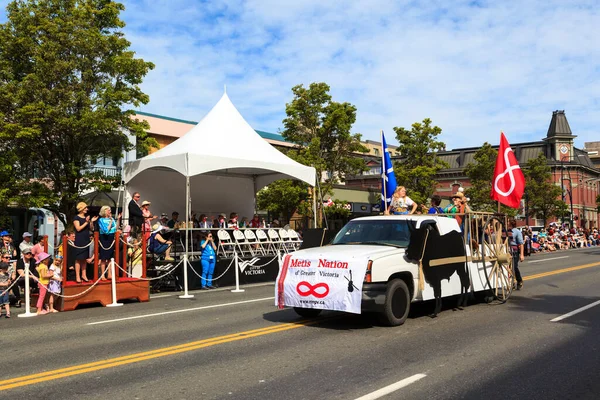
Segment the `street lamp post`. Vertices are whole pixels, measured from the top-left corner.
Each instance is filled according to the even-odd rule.
[[[567,168],[568,179],[564,177],[564,171],[565,169],[564,160],[560,159],[561,169],[561,179],[562,199],[564,203],[565,199],[564,191],[565,193],[564,182],[566,179],[569,183],[569,189],[566,189],[569,196],[570,206],[570,227],[573,227],[573,210],[572,187],[572,182],[570,172]],[[564,214],[561,222],[564,224]]]

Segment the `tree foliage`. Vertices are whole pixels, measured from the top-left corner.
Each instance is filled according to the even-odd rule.
[[[532,217],[538,217],[543,219],[543,225],[546,226],[546,221],[552,217],[563,217],[567,210],[566,203],[561,199],[562,193],[561,188],[553,183],[551,169],[544,154],[540,153],[538,157],[527,162],[524,173],[526,180],[526,189],[528,197],[529,215]]]
[[[447,163],[437,157],[437,152],[445,149],[445,144],[437,139],[443,130],[437,126],[432,126],[432,121],[428,117],[421,123],[417,122],[413,124],[410,130],[400,127],[393,127],[399,142],[398,152],[401,156],[401,162],[395,164],[394,169],[398,185],[405,186],[410,197],[419,204],[425,204],[428,198],[432,196],[437,184],[435,177],[440,170],[448,167]]]
[[[286,117],[283,121],[284,128],[281,133],[284,138],[297,146],[289,152],[289,156],[306,165],[313,166],[316,170],[318,177],[322,177],[324,172],[329,176],[322,185],[323,193],[330,193],[333,185],[340,181],[344,181],[347,175],[354,175],[366,170],[365,160],[360,157],[356,157],[356,153],[364,153],[369,150],[360,144],[361,134],[352,134],[351,129],[356,119],[356,107],[348,102],[341,103],[333,101],[329,93],[330,87],[325,83],[311,83],[307,89],[302,85],[293,86],[292,91],[294,97],[291,102],[286,104]]]
[[[308,196],[308,189],[307,184],[298,181],[288,180],[280,180],[272,183],[258,192],[257,197],[257,207],[262,210],[268,211],[278,217],[284,217],[288,221],[301,203],[307,200]]]
[[[470,199],[469,203],[471,208],[475,211],[490,212],[498,212],[497,201],[491,199],[490,197],[495,166],[498,152],[486,141],[481,148],[474,153],[474,163],[467,164],[464,171],[466,176],[469,178],[471,186],[465,190],[465,195]],[[515,216],[519,210],[501,205],[501,212],[511,216]]]
[[[139,87],[144,76],[155,66],[136,57],[121,30],[125,25],[118,17],[125,6],[112,0],[16,0],[7,6],[7,22],[0,25],[0,148],[13,157],[9,194],[4,194],[8,186],[2,181],[3,199],[13,199],[22,204],[29,201],[29,190],[42,182],[53,194],[40,192],[49,206],[57,206],[60,211],[69,214],[83,189],[100,185],[106,187],[108,182],[105,176],[86,174],[90,161],[102,157],[118,157],[132,146],[125,132],[137,137],[138,148],[157,144],[146,135],[147,124],[131,118],[133,111],[122,111],[127,107],[137,107],[148,102],[149,98]]]

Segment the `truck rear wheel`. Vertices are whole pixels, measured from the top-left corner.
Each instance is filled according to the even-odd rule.
[[[382,323],[389,326],[398,326],[403,324],[406,320],[408,316],[410,308],[410,292],[405,282],[400,279],[395,279],[389,282],[388,281],[385,297],[384,309],[379,316]]]
[[[302,317],[307,318],[314,318],[318,316],[321,312],[323,310],[319,309],[303,308],[298,307],[294,307],[294,311],[299,315]]]

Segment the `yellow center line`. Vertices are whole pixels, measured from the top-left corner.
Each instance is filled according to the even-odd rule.
[[[318,323],[326,319],[321,318],[310,321],[303,321],[281,324],[269,327],[231,334],[173,346],[128,355],[90,363],[82,364],[54,370],[0,381],[0,391],[33,384],[81,374],[105,369],[123,365],[135,363],[146,360],[189,351],[225,343],[237,341],[255,337],[302,327]]]
[[[523,277],[523,280],[530,280],[558,274],[590,268],[600,266],[600,261],[595,263],[585,264],[583,265],[556,270],[541,273],[527,276]]]
[[[143,361],[190,351],[213,346],[247,339],[285,331],[319,323],[323,321],[338,318],[340,316],[331,316],[331,317],[287,323],[210,338],[173,346],[147,351],[132,354],[53,370],[9,379],[0,381],[0,391],[8,390],[15,388],[58,379],[140,362]],[[526,276],[522,280],[531,280],[553,275],[600,266],[599,262]]]

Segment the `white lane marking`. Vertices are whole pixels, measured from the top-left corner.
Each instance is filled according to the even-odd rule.
[[[207,309],[224,307],[229,306],[250,303],[269,300],[273,300],[275,297],[268,297],[266,298],[262,298],[250,300],[228,303],[219,304],[185,309],[169,311],[157,313],[140,315],[131,317],[127,317],[88,323],[85,325],[94,325],[125,321],[129,320],[145,318],[171,314],[187,312]]]
[[[559,257],[547,258],[538,260],[528,261],[527,264],[541,262],[552,260],[562,259],[567,258],[569,258],[569,256],[561,256],[563,257]]]
[[[161,298],[166,297],[170,297],[175,295],[169,294],[164,294],[166,295],[162,295],[150,296],[150,299]]]
[[[416,374],[412,376],[380,389],[358,398],[355,400],[374,400],[380,398],[409,385],[416,382],[421,379],[428,375],[422,374]]]
[[[565,319],[584,311],[595,306],[600,305],[600,300],[580,308],[563,315],[562,315],[551,320],[551,322],[557,322]]]

